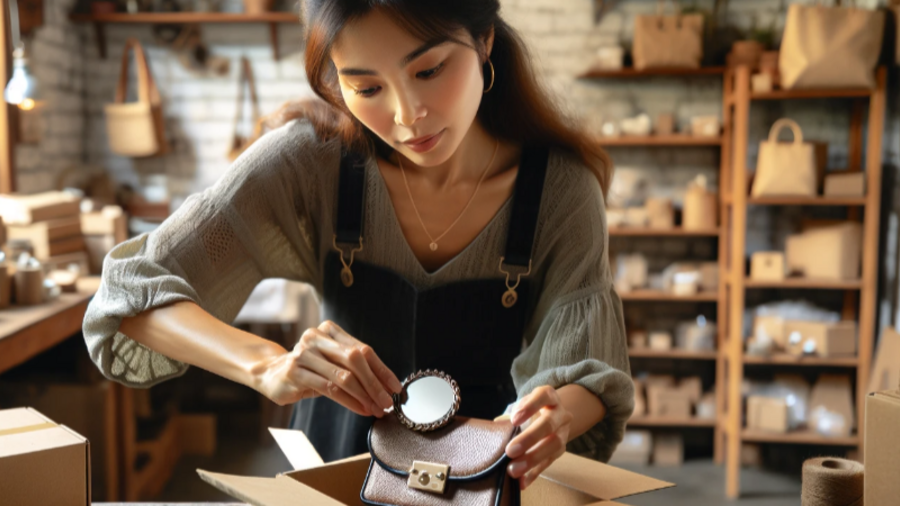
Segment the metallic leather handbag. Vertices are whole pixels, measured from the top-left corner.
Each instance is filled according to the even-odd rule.
[[[459,392],[454,381],[438,371],[424,371],[411,375],[404,383],[403,392],[394,396],[394,416],[385,416],[376,420],[370,430],[368,439],[371,461],[360,495],[363,504],[380,506],[435,506],[454,505],[477,506],[520,506],[519,481],[508,476],[506,469],[509,460],[504,449],[520,429],[507,421],[494,421],[454,416],[459,404]],[[450,409],[439,408],[434,412],[434,405],[445,406],[449,398]],[[416,408],[415,399],[420,399],[421,404]],[[418,383],[419,388],[407,388]],[[442,386],[439,379],[451,388]],[[430,381],[430,389],[423,388]]]

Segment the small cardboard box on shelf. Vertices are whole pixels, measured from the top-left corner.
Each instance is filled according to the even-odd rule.
[[[893,390],[870,393],[866,398],[865,407],[866,412],[865,423],[865,460],[864,497],[867,506],[884,506],[895,505],[900,495],[900,483],[897,473],[900,468],[900,433],[897,429],[900,425],[900,388]]]

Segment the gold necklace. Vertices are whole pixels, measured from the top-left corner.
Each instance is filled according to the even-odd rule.
[[[435,251],[439,248],[437,242],[443,238],[459,221],[463,215],[470,206],[473,201],[488,170],[494,161],[499,145],[499,140],[495,143],[495,148],[491,159],[483,170],[473,193],[469,200],[454,222],[437,238],[432,237],[423,221],[412,195],[405,172],[402,166],[402,156],[398,156],[398,165],[401,171],[406,189],[416,215],[426,235],[431,242],[429,246],[431,251]]]

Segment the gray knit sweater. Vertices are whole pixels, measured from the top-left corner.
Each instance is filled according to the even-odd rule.
[[[104,260],[102,282],[85,315],[83,333],[92,359],[107,377],[133,387],[147,387],[184,373],[189,366],[150,350],[118,331],[122,319],[177,301],[192,301],[220,320],[231,323],[256,285],[265,278],[283,278],[309,283],[321,294],[323,283],[323,262],[332,242],[340,150],[339,140],[320,141],[307,120],[294,120],[264,136],[242,154],[215,185],[191,197],[155,231],[135,237],[115,247]],[[606,462],[623,436],[625,423],[633,411],[633,386],[631,382],[621,301],[614,290],[608,262],[606,222],[601,188],[593,175],[574,155],[552,149],[535,239],[531,282],[538,288],[527,302],[533,311],[524,336],[524,349],[509,371],[520,397],[542,384],[558,388],[575,382],[600,396],[609,412],[603,421],[568,445],[570,451]],[[401,231],[384,181],[373,158],[368,161],[366,189],[365,248],[356,258],[391,269],[421,289],[464,279],[499,277],[498,258],[503,254],[512,201],[508,200],[488,225],[462,252],[434,272],[427,272],[416,259]]]

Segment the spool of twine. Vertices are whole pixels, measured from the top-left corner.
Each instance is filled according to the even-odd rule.
[[[830,457],[807,459],[802,466],[802,487],[801,506],[863,506],[864,482],[864,466],[857,462],[840,458]]]

